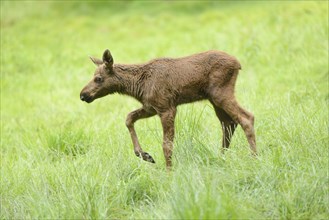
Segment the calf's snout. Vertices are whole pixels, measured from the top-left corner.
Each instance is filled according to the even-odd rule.
[[[89,94],[85,92],[81,92],[80,95],[80,100],[83,101],[88,102],[86,103],[90,103],[94,100],[93,99]]]

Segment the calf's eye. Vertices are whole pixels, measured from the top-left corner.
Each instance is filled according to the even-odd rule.
[[[98,76],[97,77],[96,76],[94,80],[97,84],[98,83],[102,82],[102,78]]]

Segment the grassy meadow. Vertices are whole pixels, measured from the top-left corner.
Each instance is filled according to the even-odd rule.
[[[1,156],[0,219],[292,219],[329,219],[329,214],[328,81],[328,1],[264,1],[217,2],[155,1],[129,2],[1,1]],[[206,101],[180,106],[176,118],[176,135],[173,159],[173,170],[167,173],[162,148],[162,130],[159,118],[155,117],[137,122],[136,128],[142,147],[154,157],[156,164],[145,163],[135,156],[129,133],[125,125],[126,114],[140,107],[140,103],[127,96],[115,95],[107,96],[90,104],[79,101],[80,90],[90,79],[95,68],[88,56],[100,57],[106,48],[110,49],[116,63],[141,63],[157,57],[179,57],[211,49],[223,50],[237,57],[243,65],[236,86],[236,96],[242,106],[254,113],[259,158],[250,157],[247,141],[241,128],[237,129],[229,151],[224,155],[220,154],[222,136],[220,125],[210,104]]]

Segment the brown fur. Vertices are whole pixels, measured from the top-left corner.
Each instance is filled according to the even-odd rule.
[[[254,130],[254,116],[249,112],[243,109],[237,102],[234,95],[234,88],[238,73],[241,68],[240,64],[237,59],[223,52],[213,50],[181,58],[165,58],[155,59],[143,64],[125,65],[127,64],[113,64],[113,59],[108,49],[103,54],[103,60],[91,58],[98,67],[95,72],[93,79],[83,88],[80,94],[80,99],[89,103],[96,99],[115,92],[131,96],[137,99],[144,106],[128,114],[126,124],[130,132],[134,148],[135,154],[147,161],[154,162],[153,158],[147,153],[143,151],[140,145],[134,128],[134,124],[137,120],[150,117],[156,115],[160,116],[163,129],[163,149],[167,167],[171,167],[171,157],[173,148],[174,130],[174,123],[177,105],[207,99],[211,102],[221,123],[223,132],[223,137],[222,141],[223,149],[227,149],[230,144],[231,138],[237,125],[240,124],[245,133],[253,153],[256,154],[256,146]]]

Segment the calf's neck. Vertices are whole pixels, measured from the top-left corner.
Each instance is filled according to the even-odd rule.
[[[163,150],[167,167],[170,168],[172,164],[171,155],[172,157],[174,135],[175,131],[174,124],[177,106],[181,104],[207,99],[213,106],[222,128],[223,133],[222,142],[223,150],[228,148],[235,130],[238,124],[242,127],[249,143],[252,154],[257,155],[254,128],[254,118],[253,114],[244,109],[238,104],[234,95],[234,89],[238,73],[241,68],[239,61],[234,57],[224,52],[213,50],[204,52],[181,58],[163,58],[155,59],[143,64],[114,64],[113,58],[109,50],[105,50],[102,59],[90,58],[98,66],[92,79],[82,90],[80,94],[80,100],[90,103],[96,99],[114,93],[118,93],[131,96],[138,100],[142,105],[142,107],[128,114],[126,121],[126,125],[130,133],[136,156],[140,157],[146,161],[154,162],[153,158],[143,150],[139,143],[134,127],[134,123],[139,119],[146,118],[156,115],[160,117],[163,129]]]

